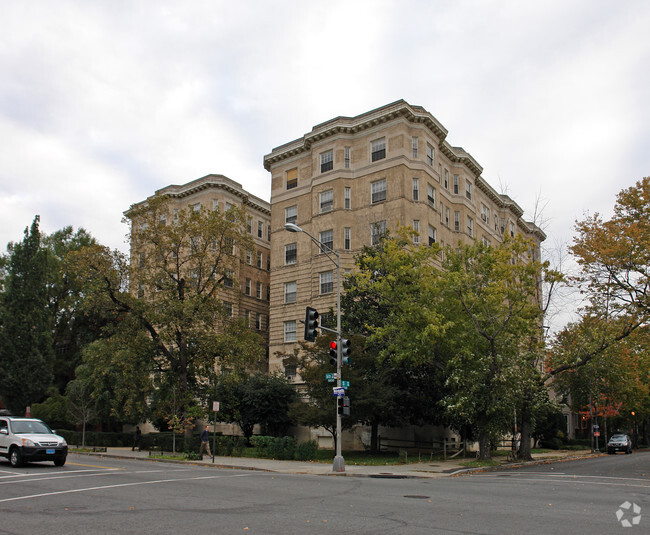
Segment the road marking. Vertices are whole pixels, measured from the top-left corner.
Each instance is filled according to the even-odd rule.
[[[37,472],[15,472],[9,473],[12,475],[0,476],[0,479],[6,479],[18,477],[23,477],[30,478],[36,476],[42,476],[44,475],[55,476],[63,474],[67,474],[86,473],[91,472],[91,470],[68,470],[66,471],[59,471]]]
[[[77,466],[95,468],[111,470],[127,470],[124,468],[113,468],[99,465],[92,465],[88,464],[76,463],[68,462],[69,467],[70,466]]]
[[[168,479],[149,481],[128,483],[75,489],[23,496],[14,497],[12,498],[0,499],[0,503],[38,498],[58,495],[100,490],[133,486],[157,484],[164,483],[169,483],[185,481],[216,479],[223,478],[246,477],[251,477],[253,474],[236,474],[234,475],[205,476],[177,479]]]
[[[612,479],[618,479],[622,481],[642,481],[648,483],[644,485],[625,483],[602,482],[594,481],[585,481],[577,479],[579,476],[564,476],[567,477],[573,477],[575,478],[570,480],[566,479],[551,479],[553,478],[546,479],[541,477],[535,478],[528,478],[517,476],[510,476],[507,478],[499,480],[503,482],[504,480],[515,481],[526,481],[533,482],[531,481],[539,482],[541,481],[555,483],[580,484],[589,485],[616,486],[646,488],[650,488],[650,481],[641,479],[636,479],[614,478]],[[500,476],[481,476],[482,479],[491,478],[495,479]],[[584,476],[587,477],[598,477],[596,476]]]

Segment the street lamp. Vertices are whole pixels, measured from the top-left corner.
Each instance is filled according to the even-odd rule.
[[[285,230],[296,233],[300,232],[305,233],[335,265],[337,269],[337,326],[336,330],[337,360],[336,366],[337,372],[337,387],[341,388],[342,349],[341,338],[342,340],[341,319],[341,287],[340,264],[340,254],[322,242],[300,227],[293,223],[285,223]],[[342,454],[341,434],[342,428],[342,424],[341,415],[338,410],[338,404],[337,402],[336,421],[336,453],[333,463],[333,472],[345,472],[345,463]]]

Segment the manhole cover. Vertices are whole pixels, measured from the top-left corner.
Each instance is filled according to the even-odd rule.
[[[414,499],[429,499],[429,496],[419,495],[406,495],[403,497],[407,498]]]

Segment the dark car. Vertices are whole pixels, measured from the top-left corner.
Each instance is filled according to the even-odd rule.
[[[63,466],[66,462],[68,447],[64,438],[55,434],[43,421],[33,418],[28,418],[4,416],[0,416],[0,456],[7,457],[13,466],[18,467],[26,462],[35,461],[52,461],[57,466]]]
[[[625,434],[616,434],[612,436],[607,444],[607,454],[613,454],[620,451],[624,451],[627,455],[632,453],[632,444],[631,440],[629,436]]]

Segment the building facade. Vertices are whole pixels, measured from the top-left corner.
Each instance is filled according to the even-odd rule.
[[[270,255],[270,207],[269,203],[245,191],[240,184],[222,175],[211,174],[182,185],[170,185],[155,192],[155,196],[165,196],[169,199],[171,211],[184,209],[199,210],[219,210],[225,214],[231,206],[236,206],[244,209],[247,216],[247,229],[254,241],[254,250],[234,251],[239,259],[234,265],[231,275],[225,282],[217,298],[223,301],[232,316],[247,318],[249,327],[262,336],[268,349],[270,281],[271,260]],[[132,251],[132,261],[137,261],[137,255]],[[148,202],[143,200],[139,205]]]
[[[487,244],[497,244],[507,235],[521,234],[535,242],[534,255],[539,258],[539,246],[546,236],[536,225],[523,219],[523,210],[506,195],[497,193],[481,176],[482,168],[467,151],[449,144],[445,127],[424,108],[401,100],[355,117],[339,117],[313,127],[311,131],[298,139],[280,146],[264,157],[264,165],[271,175],[271,285],[270,290],[269,365],[270,371],[283,370],[286,376],[295,378],[295,370],[283,368],[282,355],[291,353],[303,335],[303,321],[306,305],[322,311],[336,308],[336,266],[305,233],[291,233],[285,230],[285,223],[293,223],[340,254],[341,273],[353,269],[354,258],[364,246],[375,244],[385,230],[393,231],[400,226],[410,226],[419,234],[413,239],[424,247],[438,241],[442,246],[481,240]]]

